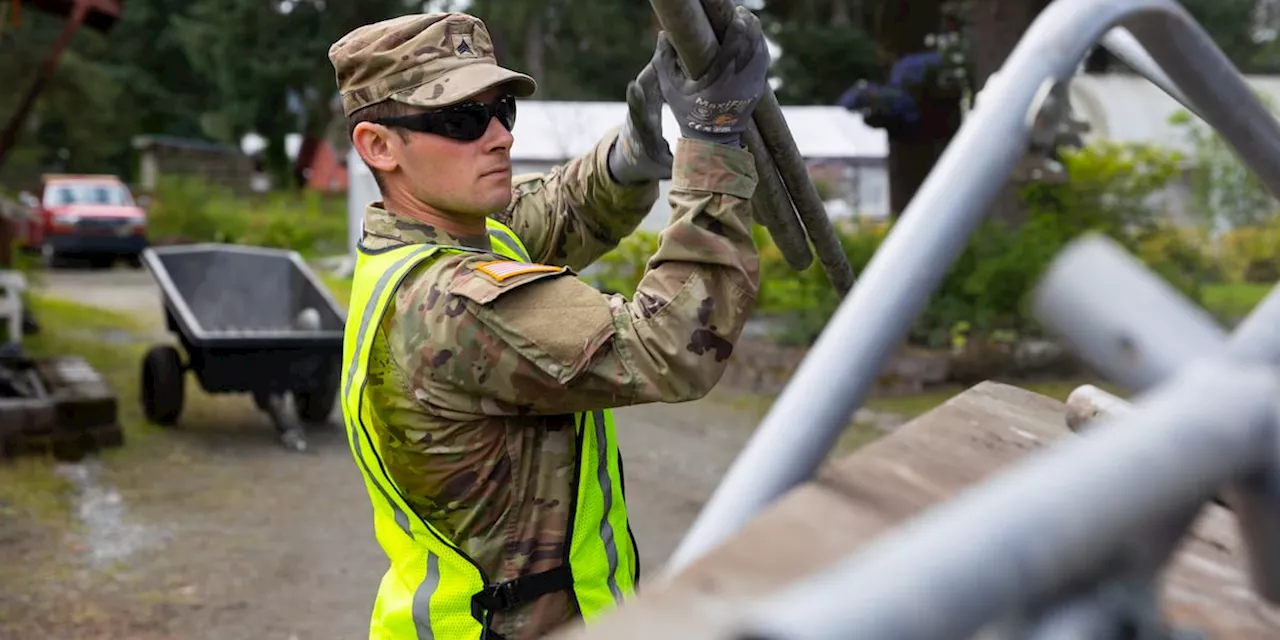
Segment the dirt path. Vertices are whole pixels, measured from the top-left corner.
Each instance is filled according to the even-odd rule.
[[[52,553],[68,551],[73,562],[64,571],[35,580],[34,593],[60,593],[74,610],[45,611],[34,595],[22,631],[44,638],[73,638],[323,640],[364,636],[371,600],[386,562],[373,538],[368,501],[336,418],[330,427],[312,432],[309,452],[289,453],[274,443],[269,423],[246,396],[192,399],[179,430],[159,434],[144,445],[155,455],[129,457],[129,464],[91,462],[64,466],[59,471],[75,489],[75,515],[84,534],[48,542]],[[759,416],[733,408],[714,398],[682,405],[628,408],[616,412],[627,471],[627,490],[645,571],[651,575],[666,560],[746,439]],[[155,289],[145,271],[56,272],[45,275],[45,293],[89,304],[99,304],[159,319]]]
[[[44,272],[40,274],[40,285],[46,294],[68,299],[82,304],[117,310],[149,314],[159,319],[160,308],[158,289],[151,275],[144,269],[121,269],[110,270],[72,269]]]

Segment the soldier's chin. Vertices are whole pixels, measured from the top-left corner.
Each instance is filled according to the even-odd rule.
[[[488,193],[489,197],[484,198],[481,202],[476,203],[476,209],[484,212],[484,215],[491,215],[504,209],[512,202],[512,194],[509,179],[501,189],[494,187],[491,191],[489,185],[484,185],[484,190],[476,189],[480,193]]]

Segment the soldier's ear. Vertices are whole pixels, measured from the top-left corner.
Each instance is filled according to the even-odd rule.
[[[362,158],[372,169],[385,173],[391,172],[398,167],[397,155],[394,147],[401,139],[393,132],[385,126],[366,122],[359,122],[352,131],[352,144]]]

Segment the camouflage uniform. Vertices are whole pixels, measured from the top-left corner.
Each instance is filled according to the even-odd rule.
[[[376,337],[369,369],[369,392],[381,420],[395,427],[380,435],[388,470],[417,512],[455,542],[498,581],[555,568],[562,560],[577,461],[573,413],[647,402],[680,402],[704,396],[720,378],[757,294],[758,255],[752,239],[750,203],[757,179],[752,158],[744,149],[683,138],[675,150],[670,198],[673,214],[632,301],[594,289],[573,274],[606,253],[635,228],[657,200],[657,183],[622,187],[610,177],[606,161],[616,130],[590,151],[547,173],[514,178],[512,204],[493,216],[517,233],[535,263],[560,267],[498,279],[477,267],[506,257],[473,253],[443,255],[418,268],[402,283]],[[452,237],[431,226],[386,211],[380,201],[366,209],[362,245],[373,250],[419,242],[490,249],[488,237]],[[557,592],[495,619],[495,630],[510,639],[538,637],[575,616],[571,597]]]

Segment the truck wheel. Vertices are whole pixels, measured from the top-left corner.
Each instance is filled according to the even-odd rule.
[[[175,347],[158,345],[149,349],[143,359],[141,393],[144,412],[149,421],[162,426],[172,426],[176,423],[181,412],[184,400],[184,371],[179,352]]]

